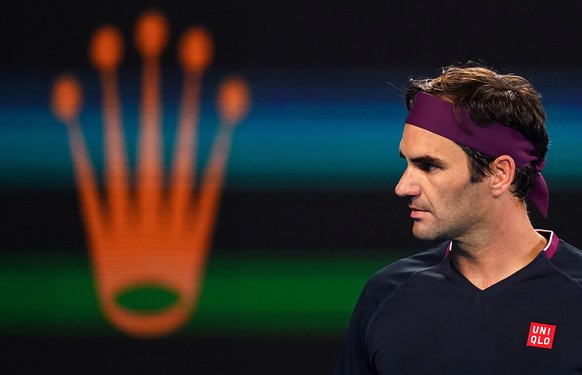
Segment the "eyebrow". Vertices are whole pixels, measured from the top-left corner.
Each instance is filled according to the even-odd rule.
[[[415,157],[410,159],[411,162],[415,164],[424,163],[431,163],[441,165],[445,164],[443,160],[429,155],[423,155],[421,156]],[[402,152],[400,150],[400,157],[406,159],[406,158]]]

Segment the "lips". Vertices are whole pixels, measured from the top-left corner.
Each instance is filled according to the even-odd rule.
[[[410,206],[408,207],[412,210],[411,211],[410,217],[414,219],[420,219],[429,211],[414,206]]]

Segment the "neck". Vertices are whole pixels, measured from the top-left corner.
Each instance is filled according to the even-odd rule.
[[[496,224],[483,229],[478,233],[455,240],[452,254],[454,264],[465,277],[478,288],[484,290],[520,270],[536,258],[547,243],[546,239],[533,229],[525,210],[515,215],[496,216],[507,219],[496,220]]]

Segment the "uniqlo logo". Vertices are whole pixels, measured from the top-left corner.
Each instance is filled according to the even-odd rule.
[[[537,347],[541,348],[550,349],[552,348],[556,326],[542,323],[531,322],[530,327],[527,343],[527,346]]]

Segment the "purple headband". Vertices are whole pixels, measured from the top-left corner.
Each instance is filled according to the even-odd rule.
[[[507,155],[512,157],[518,167],[534,166],[538,173],[529,197],[545,218],[547,217],[549,198],[548,188],[541,172],[544,166],[544,162],[541,155],[530,141],[518,130],[497,122],[492,122],[480,125],[471,119],[469,112],[466,108],[462,107],[456,112],[452,103],[424,92],[418,92],[415,98],[413,106],[406,119],[406,123],[419,127],[493,157],[497,157],[501,155]]]

